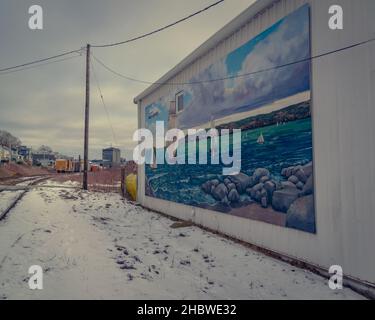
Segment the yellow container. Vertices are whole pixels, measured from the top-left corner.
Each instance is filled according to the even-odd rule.
[[[137,175],[133,174],[131,174],[127,176],[125,180],[126,188],[127,192],[128,192],[132,199],[132,200],[136,201],[137,195]]]
[[[55,162],[55,168],[57,172],[67,172],[68,170],[68,160],[62,159],[57,159]]]

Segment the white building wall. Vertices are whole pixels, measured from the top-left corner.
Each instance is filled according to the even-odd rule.
[[[342,265],[345,275],[375,284],[375,127],[375,41],[369,44],[317,59],[312,60],[312,101],[315,183],[316,221],[317,231],[315,235],[266,223],[179,204],[145,196],[144,167],[139,167],[138,192],[138,200],[145,206],[184,220],[191,220],[196,223],[239,239],[310,263],[328,269],[332,264]],[[311,33],[312,55],[315,56],[375,37],[375,0],[281,0],[275,2],[271,7],[255,16],[252,20],[174,77],[168,82],[187,82],[192,76],[263,31],[270,26],[305,3],[311,3]],[[182,89],[177,86],[162,86],[138,103],[139,127],[144,127],[144,108],[161,97]],[[344,12],[344,30],[332,31],[328,29],[328,8],[334,4],[342,5]]]

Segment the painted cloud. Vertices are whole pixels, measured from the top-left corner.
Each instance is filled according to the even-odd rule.
[[[233,113],[254,109],[279,99],[305,91],[310,89],[310,61],[304,61],[280,68],[279,66],[292,63],[306,59],[310,57],[309,32],[309,6],[304,6],[278,22],[264,32],[229,54],[218,62],[213,64],[190,81],[204,81],[241,75],[267,69],[268,71],[221,81],[209,82],[191,85],[184,89],[190,93],[193,98],[178,118],[178,126],[182,129],[199,125],[208,122],[213,118],[217,119]]]

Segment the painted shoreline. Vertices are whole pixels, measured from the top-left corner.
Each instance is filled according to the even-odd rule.
[[[310,91],[306,91],[289,97],[278,100],[270,104],[264,105],[252,110],[235,114],[214,120],[215,126],[221,126],[233,122],[241,121],[241,120],[252,117],[279,111],[287,107],[305,102],[310,100],[311,96]],[[205,123],[200,125],[192,128],[197,130],[203,128],[209,128],[211,124],[209,121]],[[188,130],[185,128],[184,132]]]

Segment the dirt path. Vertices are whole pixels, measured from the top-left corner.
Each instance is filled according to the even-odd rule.
[[[21,201],[0,224],[0,298],[7,299],[92,299],[189,299],[357,299],[361,297],[349,289],[334,292],[328,288],[326,280],[311,273],[291,266],[253,251],[238,244],[195,227],[171,229],[172,220],[124,202],[117,194],[87,193],[71,189],[41,188],[29,191]],[[44,271],[44,289],[33,291],[28,288],[28,268],[32,265],[40,265]]]

